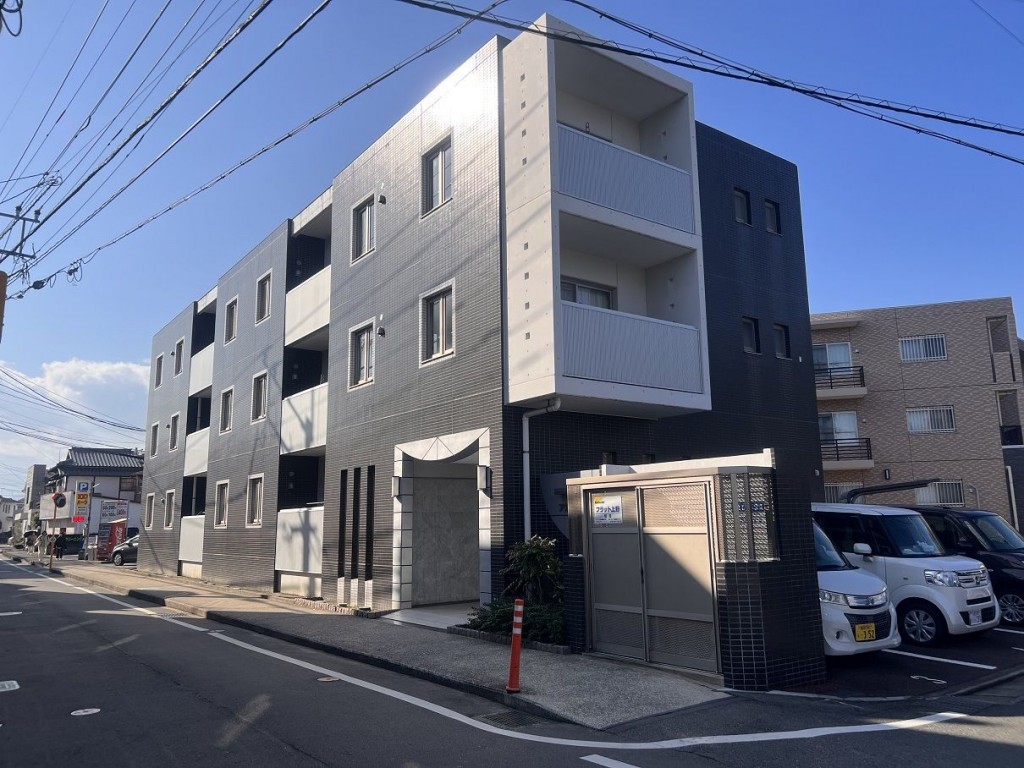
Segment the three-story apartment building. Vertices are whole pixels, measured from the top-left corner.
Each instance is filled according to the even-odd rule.
[[[811,319],[823,462],[828,500],[838,500],[852,488],[903,481],[937,479],[928,487],[873,496],[877,503],[941,504],[992,509],[1017,524],[1017,500],[1024,500],[1024,441],[1021,430],[1021,409],[1024,393],[1021,352],[1012,305],[1009,297],[915,306],[860,310],[813,315]]]
[[[820,679],[823,667],[809,505],[820,471],[797,173],[793,164],[694,121],[692,84],[644,62],[575,44],[582,33],[547,15],[535,25],[554,34],[491,40],[340,173],[330,188],[274,231],[154,337],[139,569],[383,609],[465,601],[484,604],[503,591],[506,547],[536,532],[566,541],[565,478],[603,464],[629,465],[775,449],[779,557],[768,562],[716,564],[716,595],[719,668],[729,684],[762,688]],[[684,640],[686,617],[673,617]]]

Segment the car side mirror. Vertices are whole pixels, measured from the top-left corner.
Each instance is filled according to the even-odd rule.
[[[869,557],[872,553],[871,546],[865,543],[855,543],[853,547],[854,553],[865,557]]]

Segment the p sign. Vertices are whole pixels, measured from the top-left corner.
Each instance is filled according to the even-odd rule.
[[[82,493],[88,493],[90,489],[90,485],[88,481],[77,482],[77,486],[76,488],[77,492]]]

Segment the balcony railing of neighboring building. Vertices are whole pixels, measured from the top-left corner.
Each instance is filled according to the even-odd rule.
[[[559,191],[566,195],[610,209],[620,211],[685,232],[694,233],[693,185],[691,175],[686,171],[559,123]]]
[[[1001,443],[1002,446],[1020,446],[1024,445],[1024,432],[1021,425],[1004,425],[1000,427]]]
[[[843,439],[821,440],[822,461],[828,461],[868,460],[872,458],[871,438],[845,438]]]
[[[820,366],[814,368],[816,387],[820,389],[831,389],[847,387],[865,387],[865,382],[863,366],[828,367]]]
[[[703,381],[699,330],[691,326],[562,301],[562,337],[565,375],[578,378],[695,393],[703,392]]]

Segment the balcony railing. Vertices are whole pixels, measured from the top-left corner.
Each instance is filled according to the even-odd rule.
[[[703,392],[703,380],[699,330],[693,327],[652,318],[608,310],[562,301],[562,347],[563,371],[566,376],[608,382],[696,393]]]
[[[814,367],[816,387],[820,389],[830,389],[848,387],[865,387],[865,382],[863,366],[847,366],[845,367]]]
[[[328,325],[330,320],[331,268],[329,265],[287,293],[285,313],[285,345],[290,344]]]
[[[821,440],[822,461],[830,461],[867,460],[872,459],[871,438],[846,438],[844,439]]]
[[[1021,425],[1005,425],[1000,427],[1001,446],[1020,446],[1024,445],[1024,434]]]
[[[690,173],[561,124],[558,127],[559,191],[566,195],[610,209],[620,211],[685,232],[694,233],[693,185]]]
[[[208,470],[210,429],[208,427],[191,433],[186,436],[184,468],[183,473],[186,477],[205,474]]]
[[[214,345],[210,344],[192,356],[190,363],[189,378],[189,396],[212,386],[214,361]]]
[[[327,419],[328,385],[325,383],[286,398],[282,402],[281,437],[281,454],[287,454],[326,445]]]

